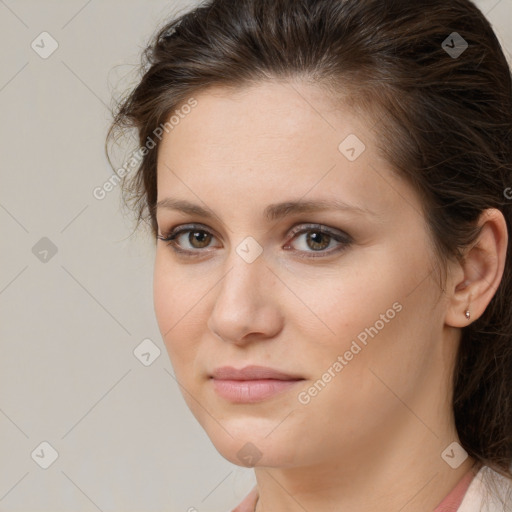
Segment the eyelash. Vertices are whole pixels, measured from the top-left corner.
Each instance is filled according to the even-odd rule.
[[[352,240],[348,235],[333,231],[319,224],[303,224],[299,226],[303,229],[293,229],[290,234],[294,237],[310,232],[320,233],[324,235],[328,235],[331,239],[329,245],[332,239],[342,244],[340,247],[327,251],[323,250],[315,251],[307,251],[293,250],[299,257],[307,259],[326,257],[343,251],[351,245]],[[176,228],[172,229],[170,233],[166,235],[158,235],[157,239],[167,243],[171,247],[173,251],[187,257],[200,257],[202,252],[206,252],[206,249],[202,249],[188,250],[179,248],[176,239],[181,235],[185,233],[189,233],[194,231],[213,235],[208,229],[204,229],[200,224],[191,224],[182,226],[178,229]],[[317,253],[322,254],[317,256],[309,255],[307,256],[302,253]]]

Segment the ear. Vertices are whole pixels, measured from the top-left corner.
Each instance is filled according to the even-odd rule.
[[[454,263],[449,269],[450,274],[446,291],[449,300],[446,312],[445,323],[453,327],[465,327],[482,315],[495,293],[501,281],[504,271],[508,240],[507,226],[503,214],[494,207],[483,211],[478,220],[478,225],[483,227],[477,239],[466,251],[463,263]],[[470,313],[470,319],[466,318],[465,313],[468,309]]]

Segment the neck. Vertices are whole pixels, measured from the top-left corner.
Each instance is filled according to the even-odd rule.
[[[312,510],[319,512],[356,510],[360,512],[432,512],[472,467],[475,474],[480,467],[473,458],[468,457],[454,469],[440,456],[453,441],[459,442],[453,420],[447,423],[427,426],[406,408],[401,418],[379,431],[377,435],[362,446],[358,445],[351,450],[341,451],[330,458],[307,466],[281,467],[255,467],[259,496],[256,512],[268,512],[278,510],[285,512],[302,512]],[[457,448],[450,461],[455,466],[457,454]]]
[[[464,463],[456,469],[439,465],[435,468],[431,468],[406,466],[392,469],[387,474],[378,475],[371,471],[362,479],[360,474],[355,478],[344,476],[334,477],[335,471],[320,482],[318,478],[302,477],[296,471],[292,474],[284,470],[258,468],[257,477],[259,495],[255,512],[269,512],[273,510],[279,510],[283,512],[303,512],[308,509],[320,512],[354,510],[361,512],[397,512],[432,512],[470,469],[476,474],[480,466],[470,456]],[[325,473],[326,468],[318,468]],[[311,475],[311,470],[307,470],[307,474]]]

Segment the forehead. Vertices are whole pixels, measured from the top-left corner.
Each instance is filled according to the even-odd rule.
[[[345,130],[350,130],[367,140],[372,136],[363,119],[359,118],[346,109],[322,88],[301,82],[267,81],[238,88],[211,87],[193,96],[198,104],[187,115],[183,116],[178,126],[173,129],[167,138],[173,138],[176,144],[190,141],[193,130],[196,144],[214,147],[225,141],[232,151],[237,142],[242,141],[255,147],[271,146],[273,141],[285,138],[288,144],[283,151],[295,140],[316,139],[330,135],[335,143]]]
[[[374,210],[385,210],[396,204],[398,188],[407,186],[403,183],[389,184],[393,181],[388,164],[379,157],[374,142],[375,135],[369,123],[341,105],[336,104],[321,88],[295,82],[266,82],[235,90],[218,87],[206,90],[194,96],[197,104],[169,133],[165,133],[158,153],[158,200],[169,194],[191,200],[201,199],[209,205],[222,203],[223,199],[230,198],[230,207],[243,208],[258,202],[258,210],[262,209],[260,203],[275,203],[290,198],[299,198],[307,194],[309,199],[334,197],[352,204],[371,205]],[[398,191],[398,196],[404,194],[410,191]]]

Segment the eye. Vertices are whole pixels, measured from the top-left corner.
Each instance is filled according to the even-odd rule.
[[[208,229],[202,229],[200,225],[194,225],[181,226],[179,229],[173,229],[168,236],[158,235],[157,238],[169,244],[175,252],[187,254],[195,256],[193,253],[205,252],[200,250],[206,248],[214,237]],[[184,241],[190,245],[183,248],[183,241]],[[189,236],[183,236],[187,234]]]
[[[315,224],[302,224],[291,231],[289,236],[293,236],[293,239],[302,240],[301,248],[292,250],[300,257],[307,258],[311,258],[327,256],[345,249],[353,242],[350,236],[341,231],[331,229],[321,225]],[[200,256],[211,243],[215,236],[207,229],[197,224],[191,224],[172,229],[170,233],[166,236],[158,234],[157,238],[167,243],[177,253],[191,257]],[[290,242],[283,249],[290,250]],[[319,253],[317,256],[311,253]]]
[[[333,254],[345,249],[352,243],[352,239],[346,234],[340,231],[335,231],[322,225],[314,224],[302,225],[294,229],[291,233],[296,240],[303,241],[299,244],[299,249],[295,251],[299,257],[310,258],[321,257]],[[291,244],[288,244],[285,249],[289,248]],[[311,253],[320,253],[318,256]],[[331,246],[331,249],[327,251],[325,250]],[[335,249],[332,249],[333,244]]]

